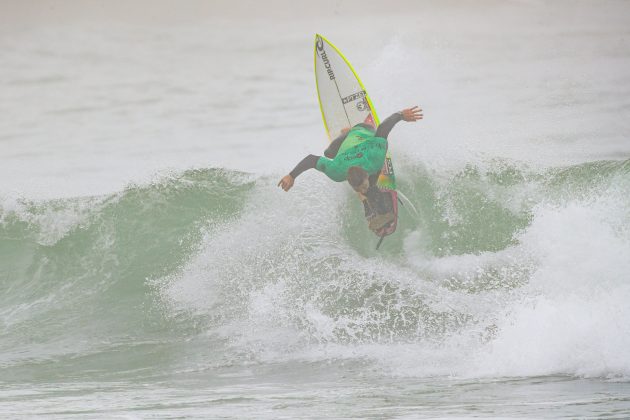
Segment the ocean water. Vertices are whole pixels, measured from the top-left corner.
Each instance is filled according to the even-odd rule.
[[[330,0],[307,5],[288,2],[161,2],[112,3],[3,1],[0,5],[0,415],[4,418],[626,418],[630,417],[630,19],[630,3],[609,1],[413,2],[373,3]],[[381,116],[418,103],[425,110],[424,122],[398,124],[389,139],[400,188],[417,209],[417,214],[401,209],[399,229],[375,251],[376,238],[368,231],[358,202],[347,185],[333,183],[315,171],[303,174],[288,194],[275,185],[306,153],[321,153],[326,143],[311,71],[314,32],[322,33],[343,51],[359,71]]]

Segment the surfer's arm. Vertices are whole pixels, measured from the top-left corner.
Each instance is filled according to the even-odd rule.
[[[293,179],[297,178],[300,174],[309,169],[315,168],[318,160],[320,159],[320,156],[310,154],[297,164],[296,166],[289,174]]]
[[[376,131],[375,136],[380,137],[387,139],[390,132],[396,124],[402,120],[402,113],[398,112],[393,114],[387,118],[382,122],[381,122]]]
[[[419,107],[415,106],[414,107],[405,109],[399,112],[393,114],[386,119],[379,125],[375,134],[376,137],[381,137],[387,139],[390,132],[396,124],[402,120],[409,122],[414,122],[419,120],[423,118],[422,110]]]
[[[287,175],[282,178],[278,184],[284,191],[289,191],[292,187],[294,183],[296,177],[308,169],[315,168],[320,156],[312,155],[312,154],[307,156]]]

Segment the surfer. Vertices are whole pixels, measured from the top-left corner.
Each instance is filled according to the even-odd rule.
[[[364,123],[358,124],[351,128],[343,129],[338,137],[331,143],[322,156],[311,154],[307,156],[288,174],[283,177],[278,184],[284,191],[289,191],[300,174],[309,169],[314,168],[325,174],[334,181],[339,182],[348,181],[352,187],[358,194],[365,207],[366,216],[370,221],[370,229],[376,230],[388,222],[391,217],[379,202],[379,190],[375,185],[384,162],[388,146],[387,138],[391,130],[399,121],[414,122],[423,118],[422,110],[418,106],[414,106],[393,114],[382,122],[374,132],[374,126]]]

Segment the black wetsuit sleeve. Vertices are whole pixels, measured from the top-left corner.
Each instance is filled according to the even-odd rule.
[[[393,114],[383,121],[378,127],[375,134],[376,137],[381,137],[387,139],[390,132],[396,124],[402,120],[402,113],[398,112]]]
[[[328,148],[325,150],[324,154],[327,158],[332,159],[336,156],[338,151],[340,147],[347,135],[347,133],[341,133],[336,139],[332,141]]]
[[[320,156],[310,154],[301,161],[298,164],[290,173],[291,176],[294,180],[298,176],[303,172],[309,169],[315,168],[318,160],[319,160]]]

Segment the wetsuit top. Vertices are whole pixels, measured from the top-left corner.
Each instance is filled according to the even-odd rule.
[[[334,181],[341,182],[346,180],[348,169],[353,166],[357,166],[367,171],[369,175],[379,173],[383,165],[387,149],[387,140],[381,137],[375,137],[374,132],[364,126],[355,126],[349,131],[338,152],[333,159],[323,156],[318,159],[316,165],[316,169],[325,174]]]
[[[294,179],[307,169],[314,168],[324,173],[334,181],[341,182],[347,179],[347,170],[353,166],[358,166],[367,171],[370,176],[370,185],[375,184],[384,162],[387,149],[387,138],[394,125],[402,120],[402,113],[394,113],[379,125],[375,133],[371,126],[362,123],[355,126],[345,135],[341,135],[332,142],[322,157],[312,154],[305,157],[290,173]]]

